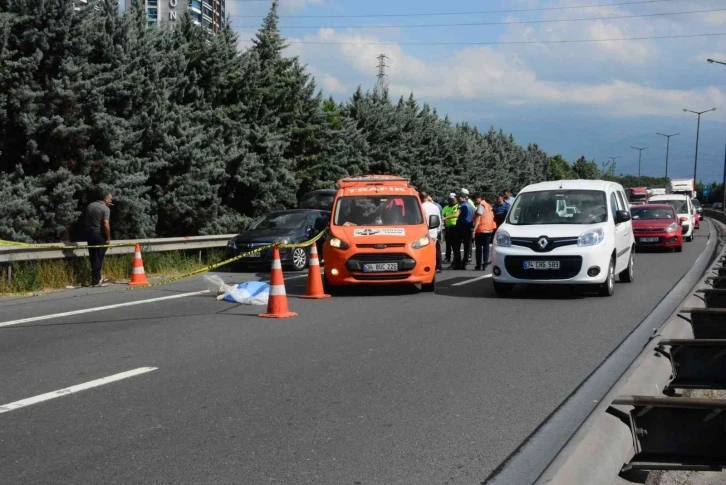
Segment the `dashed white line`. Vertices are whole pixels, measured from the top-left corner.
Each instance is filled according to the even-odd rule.
[[[199,291],[149,299],[97,307],[90,308],[59,313],[27,318],[4,322],[0,322],[0,327],[4,327],[19,324],[58,318],[106,310],[162,301],[209,293],[209,290]]]
[[[42,402],[107,384],[124,379],[157,370],[155,367],[143,367],[96,380],[40,395],[0,406],[0,414],[18,409]]]
[[[451,285],[452,287],[455,286],[461,286],[481,280],[487,278],[491,278],[493,274],[488,274],[480,276],[471,279],[456,283]]]

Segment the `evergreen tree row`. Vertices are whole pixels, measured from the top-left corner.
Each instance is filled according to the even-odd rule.
[[[104,0],[77,13],[69,0],[0,0],[0,239],[43,242],[81,239],[81,214],[97,188],[113,192],[113,238],[161,237],[237,232],[245,220],[270,210],[295,207],[301,194],[319,188],[331,188],[341,177],[366,173],[388,173],[410,177],[415,186],[440,198],[461,187],[492,194],[506,187],[514,191],[530,183],[555,178],[558,167],[536,144],[523,148],[511,136],[492,129],[484,133],[466,123],[455,124],[427,104],[420,105],[413,96],[391,101],[387,92],[358,90],[344,103],[323,96],[299,59],[284,56],[285,41],[279,33],[276,0],[247,52],[238,52],[236,35],[228,25],[212,38],[186,18],[174,25],[148,28],[142,5],[120,14],[117,0]],[[597,166],[594,175],[583,168],[582,178],[595,178]]]

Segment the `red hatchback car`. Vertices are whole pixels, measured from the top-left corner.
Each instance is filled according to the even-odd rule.
[[[682,227],[674,208],[668,204],[648,204],[631,207],[632,223],[636,245],[642,247],[656,247],[673,249],[677,252],[682,252]]]

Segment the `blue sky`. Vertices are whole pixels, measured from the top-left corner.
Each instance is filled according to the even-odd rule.
[[[536,143],[550,154],[560,153],[572,162],[581,154],[602,164],[610,156],[617,156],[617,173],[637,173],[638,152],[630,146],[649,146],[643,153],[642,174],[663,175],[666,139],[655,133],[681,133],[671,139],[669,176],[690,177],[693,173],[697,115],[682,112],[683,107],[697,112],[716,107],[716,111],[702,115],[697,178],[706,181],[722,180],[726,141],[726,66],[706,63],[708,57],[726,62],[726,35],[643,40],[569,43],[527,43],[541,41],[686,36],[726,33],[726,0],[448,0],[387,0],[281,0],[281,30],[291,43],[287,54],[300,56],[324,92],[342,100],[348,98],[359,84],[370,89],[376,81],[376,55],[387,55],[387,81],[393,96],[413,94],[455,121],[467,121],[487,130],[490,125],[512,134],[520,144]],[[244,50],[270,6],[270,1],[227,0],[227,9]]]

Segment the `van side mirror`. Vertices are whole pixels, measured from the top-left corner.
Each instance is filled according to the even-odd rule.
[[[441,220],[439,216],[434,214],[429,216],[428,227],[430,229],[437,229],[439,228],[441,224]]]
[[[615,223],[618,224],[625,222],[627,222],[631,220],[631,215],[629,211],[621,210],[617,210],[615,216]]]

